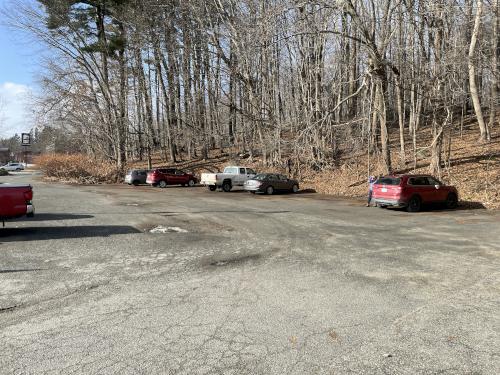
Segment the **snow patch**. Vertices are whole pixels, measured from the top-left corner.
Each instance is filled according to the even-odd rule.
[[[148,232],[153,233],[188,233],[188,231],[184,229],[177,227],[165,227],[160,225],[155,227]]]

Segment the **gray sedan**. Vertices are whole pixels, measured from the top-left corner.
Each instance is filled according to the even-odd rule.
[[[283,175],[277,174],[268,173],[266,174],[260,174],[256,176],[252,179],[245,182],[244,187],[245,190],[254,193],[258,192],[265,193],[271,195],[275,192],[290,192],[297,193],[299,190],[299,184],[297,180],[291,179]]]

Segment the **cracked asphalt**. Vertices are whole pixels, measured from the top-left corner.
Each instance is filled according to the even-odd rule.
[[[341,200],[315,194],[254,196],[241,192],[210,192],[202,188],[171,187],[164,189],[122,186],[74,186],[43,183],[37,178],[25,173],[2,178],[0,182],[33,183],[35,191],[36,218],[9,222],[0,231],[0,373],[5,374],[428,374],[500,374],[500,213],[481,210],[434,210],[416,214],[362,207],[362,202]],[[170,229],[164,233],[149,233],[159,226]]]

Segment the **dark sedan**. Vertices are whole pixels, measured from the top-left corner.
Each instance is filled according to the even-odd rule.
[[[260,174],[256,176],[252,179],[245,182],[244,187],[245,190],[254,193],[258,192],[265,193],[271,195],[275,192],[290,192],[297,193],[299,190],[299,185],[298,181],[289,178],[283,175],[277,174],[267,173],[269,174]]]

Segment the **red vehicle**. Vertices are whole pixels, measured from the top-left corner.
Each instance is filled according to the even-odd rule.
[[[408,212],[418,212],[423,204],[441,203],[445,203],[447,208],[456,208],[458,203],[458,194],[457,189],[453,186],[447,186],[434,177],[429,175],[395,175],[393,176],[385,176],[380,178],[374,183],[372,201],[378,206],[383,208],[388,207],[406,207]]]
[[[147,173],[146,183],[156,187],[157,186],[164,188],[168,185],[177,185],[188,186],[192,187],[198,182],[197,178],[193,175],[178,169],[169,168],[165,169],[159,168],[161,169],[155,169]]]
[[[0,185],[0,220],[4,223],[6,219],[11,219],[25,216],[30,217],[34,217],[34,207],[32,203],[33,195],[33,191],[31,186],[5,185]]]

